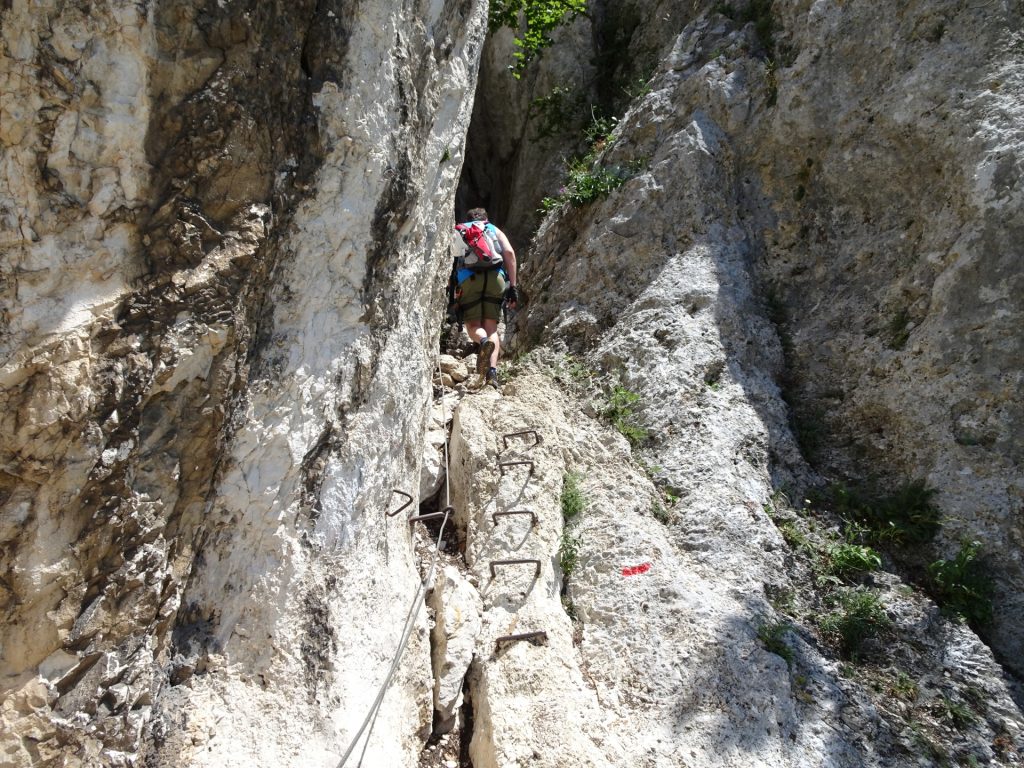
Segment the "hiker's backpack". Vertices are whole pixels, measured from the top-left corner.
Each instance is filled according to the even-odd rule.
[[[456,228],[468,247],[466,252],[462,258],[460,266],[476,271],[483,271],[501,267],[503,262],[502,248],[495,227],[490,223],[483,221],[473,221],[455,225]]]

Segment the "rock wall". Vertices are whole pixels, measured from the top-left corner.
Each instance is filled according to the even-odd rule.
[[[3,753],[12,764],[132,764],[144,750],[150,764],[335,764],[385,673],[418,578],[406,525],[384,526],[394,487],[416,493],[428,389],[427,354],[440,299],[432,285],[447,252],[447,228],[484,27],[481,3],[360,4],[301,3],[109,2],[86,9],[73,2],[11,3],[2,10],[4,292],[2,477]],[[406,693],[387,700],[374,733],[382,765],[405,761],[430,709],[414,700],[428,668],[422,617],[408,653],[417,658]]]
[[[483,51],[470,131],[467,136],[466,159],[456,198],[457,215],[475,206],[484,206],[518,250],[525,248],[541,220],[540,199],[543,190],[560,185],[565,161],[578,144],[578,132],[586,121],[583,104],[593,96],[596,71],[589,59],[578,54],[592,47],[590,24],[581,19],[552,33],[555,44],[545,50],[541,65],[528,68],[517,80],[509,69],[515,49],[512,31],[504,28],[489,37]],[[536,100],[557,91],[567,95],[557,97],[545,113],[539,112]],[[565,83],[574,83],[572,91]]]
[[[558,340],[623,373],[629,386],[645,396],[645,423],[655,431],[659,465],[671,468],[680,449],[665,433],[702,417],[670,406],[672,388],[699,389],[723,370],[742,381],[772,436],[769,459],[780,488],[805,488],[813,480],[796,456],[785,415],[796,425],[801,451],[817,470],[882,496],[917,478],[936,490],[944,528],[929,559],[953,555],[963,540],[979,540],[997,582],[996,617],[985,633],[1008,665],[1020,671],[1022,628],[1020,405],[1021,339],[1017,234],[1021,225],[1020,157],[1021,50],[1019,9],[1002,2],[983,9],[950,2],[919,2],[892,11],[823,3],[696,4],[685,11],[666,4],[627,3],[615,6],[629,42],[605,79],[616,80],[655,50],[660,62],[648,90],[635,99],[599,162],[606,167],[646,167],[606,202],[563,213],[543,225],[537,247],[537,267],[524,269],[524,287],[536,299],[525,329],[530,339]],[[675,349],[692,341],[692,316],[706,308],[715,313],[729,345],[679,369]],[[519,168],[526,179],[547,173],[544,161]],[[566,83],[566,71],[552,60],[547,80]],[[692,482],[671,471],[661,478],[680,489]],[[643,308],[625,329],[621,315],[631,305]],[[763,322],[778,326],[781,347]],[[699,257],[677,265],[681,252]]]
[[[882,600],[890,627],[854,666],[817,620],[854,581],[829,582],[808,552],[837,540],[836,521],[789,504],[778,489],[812,486],[822,470],[887,483],[925,476],[945,511],[943,547],[968,534],[982,539],[1001,584],[991,642],[1008,666],[1020,658],[1019,318],[1021,40],[1019,10],[1001,1],[980,8],[947,0],[918,0],[898,10],[793,0],[747,3],[595,2],[517,86],[503,80],[509,33],[484,50],[485,4],[463,0],[392,3],[48,2],[2,5],[0,236],[2,280],[0,483],[0,747],[3,765],[335,765],[351,745],[366,766],[859,765],[1019,763],[1024,725],[1010,680],[981,641],[888,571],[855,582]],[[481,195],[519,247],[530,307],[517,318],[514,341],[527,356],[502,392],[476,392],[462,363],[449,360],[431,392],[442,284],[451,258],[449,224],[472,110],[474,124],[457,204]],[[632,175],[606,198],[548,216],[527,253],[540,196],[557,194],[559,167],[595,114],[574,106],[623,107],[617,133],[595,149],[599,162]],[[436,572],[426,530],[389,516],[406,492],[428,512],[445,480],[440,455],[450,418],[456,536],[449,536]],[[579,477],[586,510],[567,524],[558,508],[567,472]],[[647,432],[634,449],[607,424],[616,411]],[[538,462],[527,481],[494,465],[509,454]],[[536,99],[571,84],[555,121]],[[505,447],[502,433],[537,428],[542,442]],[[615,385],[643,395],[636,405],[608,404]],[[824,438],[811,453],[806,426],[816,413]],[[537,514],[495,521],[490,515],[524,504]],[[526,563],[489,568],[502,557],[539,560],[534,579]],[[545,638],[498,639],[538,629]]]
[[[745,418],[750,407],[741,387],[727,377],[715,399],[732,407],[705,410],[706,429],[690,436],[694,455],[720,457],[719,466],[693,469],[688,494],[666,515],[665,500],[622,436],[594,415],[586,384],[563,356],[536,348],[501,392],[467,393],[453,412],[451,448],[451,498],[459,546],[434,591],[435,651],[436,690],[460,707],[463,766],[688,766],[907,765],[926,749],[994,765],[1014,765],[1024,723],[992,654],[968,629],[946,621],[930,602],[879,574],[897,629],[885,642],[886,660],[869,680],[838,659],[805,621],[790,623],[782,646],[766,647],[763,630],[778,618],[773,597],[800,592],[812,579],[801,571],[770,516],[772,487],[767,471],[739,460],[721,461],[727,433],[743,443],[748,454],[766,451],[770,439],[757,418]],[[973,691],[985,701],[977,719],[952,729],[938,714],[942,702],[972,701]],[[891,690],[899,669],[912,669],[921,690],[904,701]],[[715,336],[710,312],[702,318],[708,338]],[[565,498],[570,482],[576,485],[574,503]]]
[[[887,488],[920,477],[935,489],[944,518],[939,552],[950,556],[964,539],[980,540],[999,582],[990,641],[1019,673],[1024,634],[1021,571],[1024,413],[1019,395],[1022,372],[1020,237],[1024,223],[1022,103],[1024,75],[1020,6],[1001,2],[985,8],[941,2],[909,4],[897,13],[804,5],[780,6],[780,44],[791,46],[792,65],[777,72],[778,101],[756,134],[771,138],[750,161],[775,172],[761,174],[764,191],[773,201],[773,223],[758,254],[758,271],[786,308],[783,329],[791,340],[791,395],[801,419],[828,437],[814,457],[823,465]],[[828,87],[818,87],[826,70]],[[880,52],[867,57],[855,49]]]

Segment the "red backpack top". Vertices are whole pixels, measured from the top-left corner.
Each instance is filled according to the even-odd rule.
[[[498,268],[503,264],[502,247],[497,234],[496,228],[488,222],[482,221],[471,221],[454,226],[469,248],[462,258],[460,266],[476,271],[480,271]]]

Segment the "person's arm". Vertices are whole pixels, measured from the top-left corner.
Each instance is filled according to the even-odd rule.
[[[509,285],[515,287],[517,283],[517,265],[515,252],[506,235],[500,229],[496,228],[498,239],[502,247],[503,267],[509,279]]]

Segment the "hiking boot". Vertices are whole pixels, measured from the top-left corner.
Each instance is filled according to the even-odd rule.
[[[498,378],[497,368],[489,367],[486,374],[485,384],[497,389],[501,386]]]
[[[488,339],[481,346],[477,357],[476,372],[481,375],[488,371],[490,364],[490,360],[494,347],[494,342]]]

